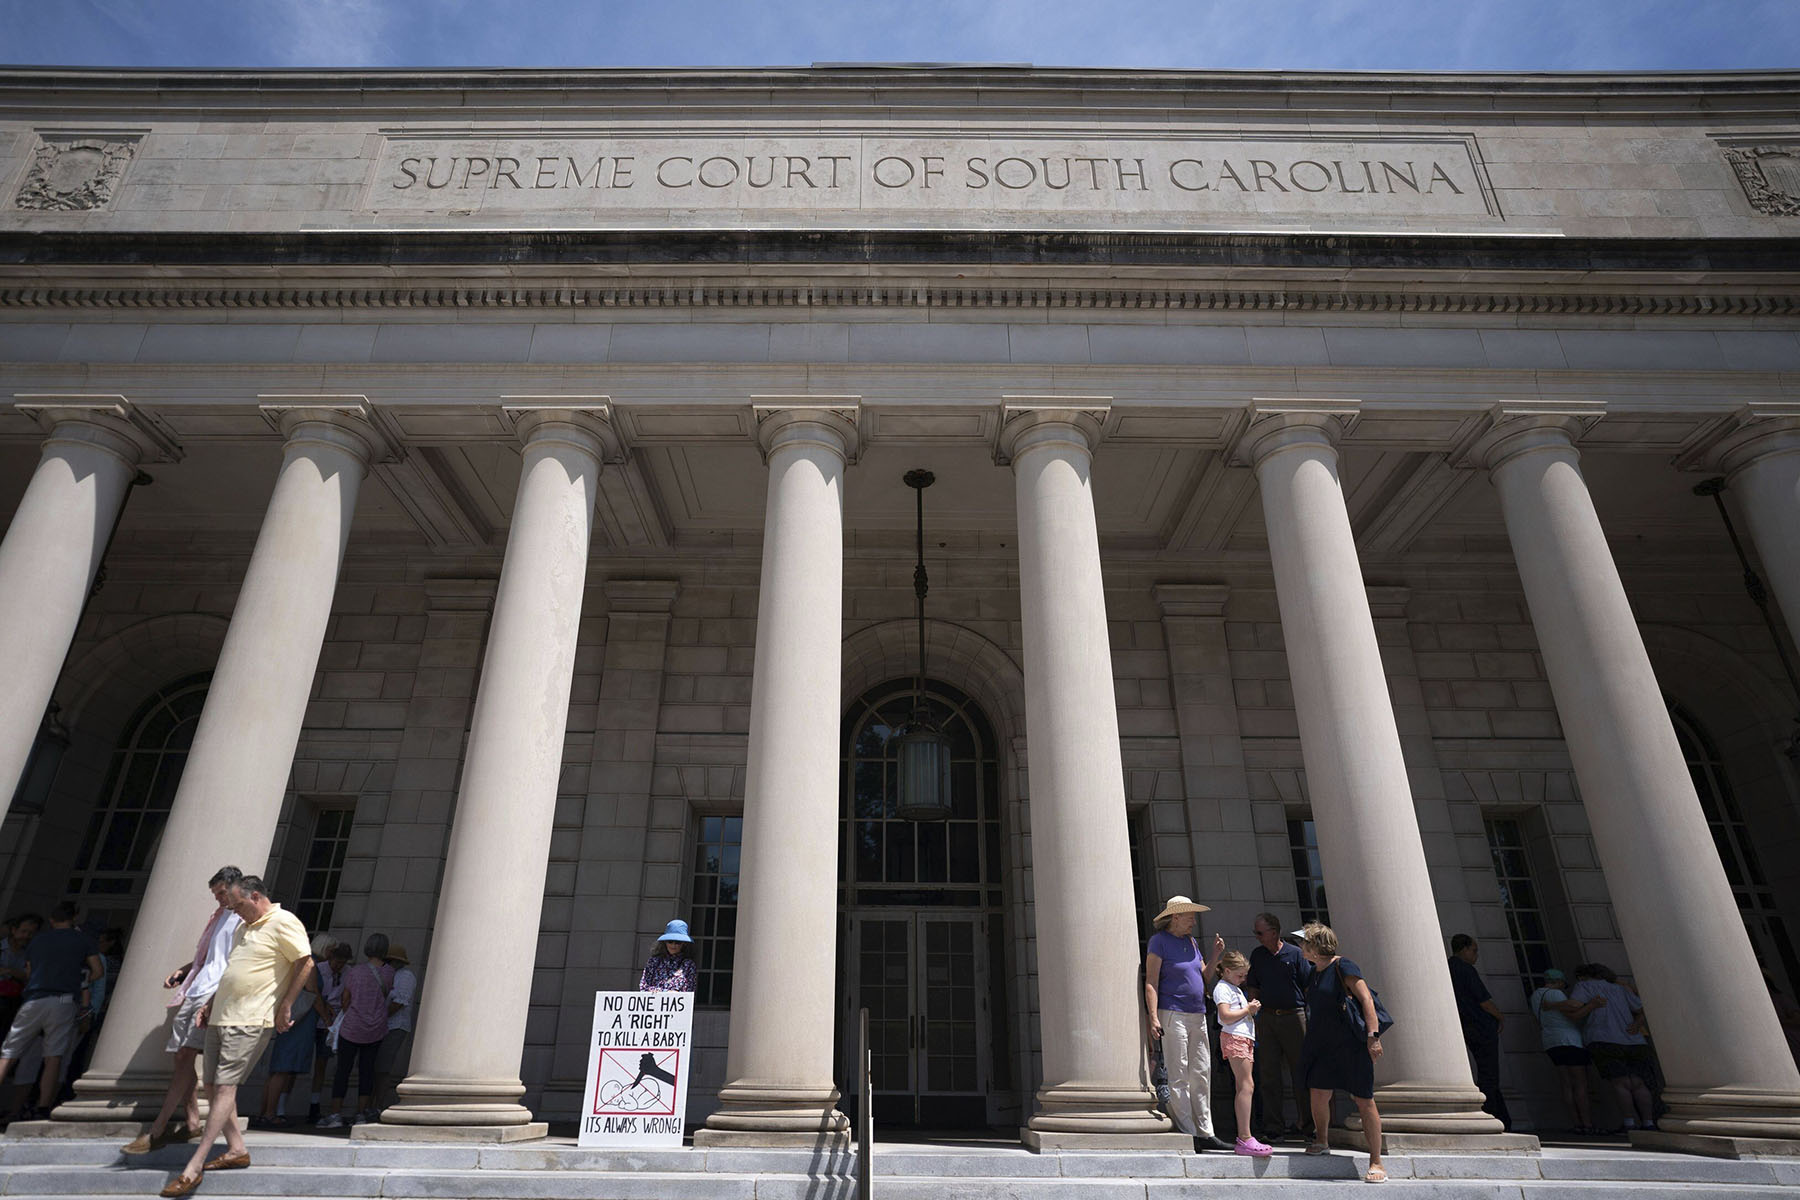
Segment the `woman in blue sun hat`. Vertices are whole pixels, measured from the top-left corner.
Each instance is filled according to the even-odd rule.
[[[686,921],[670,920],[640,975],[639,991],[690,992],[696,991],[698,974],[697,963],[687,953],[692,941]]]

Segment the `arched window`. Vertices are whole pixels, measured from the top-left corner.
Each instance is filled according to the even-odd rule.
[[[944,683],[926,682],[926,708],[951,740],[951,817],[944,821],[918,823],[898,816],[897,740],[915,706],[914,681],[896,680],[873,689],[853,703],[844,720],[843,837],[839,877],[854,893],[850,904],[1000,906],[999,892],[984,897],[983,888],[997,888],[1001,873],[997,749],[991,725],[967,695]]]
[[[95,916],[118,920],[137,908],[183,771],[210,680],[210,673],[191,676],[160,689],[138,711],[113,755],[105,789],[89,823],[67,891]]]
[[[1716,847],[1760,965],[1786,977],[1789,986],[1800,985],[1800,964],[1755,849],[1754,841],[1730,784],[1721,754],[1695,718],[1677,703],[1669,703],[1669,714]]]

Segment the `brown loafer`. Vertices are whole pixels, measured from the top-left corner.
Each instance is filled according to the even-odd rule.
[[[204,1171],[212,1171],[248,1168],[251,1164],[251,1157],[247,1149],[236,1153],[227,1153],[216,1157],[206,1162],[204,1166]]]
[[[173,1200],[190,1195],[201,1183],[203,1174],[189,1175],[184,1173],[174,1178],[161,1190],[160,1195],[168,1200]]]
[[[133,1140],[122,1147],[121,1153],[128,1155],[140,1155],[152,1152],[156,1147],[155,1141],[148,1132],[139,1135]]]

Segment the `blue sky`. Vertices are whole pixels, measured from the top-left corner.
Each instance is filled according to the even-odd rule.
[[[1059,0],[344,0],[0,0],[0,63],[42,65],[302,67],[315,66],[763,66],[845,61],[1029,62],[1037,65],[1265,69],[1618,70],[1800,67],[1800,0]]]

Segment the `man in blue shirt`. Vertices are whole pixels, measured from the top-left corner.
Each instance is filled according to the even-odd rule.
[[[1299,1053],[1305,1030],[1305,993],[1314,971],[1295,946],[1282,940],[1280,922],[1274,914],[1265,912],[1256,917],[1252,928],[1259,945],[1249,954],[1249,969],[1245,982],[1246,994],[1263,1004],[1257,1018],[1256,1091],[1263,1129],[1258,1136],[1270,1142],[1297,1131],[1311,1139],[1312,1124],[1306,1089],[1299,1075]],[[1292,1080],[1298,1120],[1295,1126],[1286,1125],[1283,1113],[1285,1084]]]
[[[23,990],[23,1002],[0,1048],[0,1085],[39,1035],[44,1041],[38,1105],[21,1110],[20,1119],[29,1120],[47,1117],[58,1089],[64,1056],[72,1049],[79,1008],[86,1008],[90,984],[104,973],[94,938],[73,926],[80,908],[65,900],[52,911],[50,928],[36,935],[25,952],[29,965],[29,978]]]

